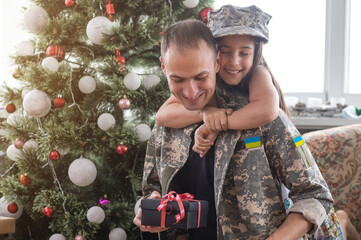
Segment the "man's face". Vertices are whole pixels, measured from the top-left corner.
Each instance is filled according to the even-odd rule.
[[[216,73],[219,68],[218,63],[216,63],[214,54],[203,40],[199,45],[199,49],[190,48],[180,52],[174,47],[170,46],[161,59],[163,72],[167,78],[169,87],[171,92],[184,106],[187,110],[200,110],[209,103],[213,96],[215,91],[216,81]]]

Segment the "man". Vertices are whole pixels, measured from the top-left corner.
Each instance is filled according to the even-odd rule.
[[[259,129],[221,132],[213,149],[202,159],[197,159],[192,150],[192,134],[198,125],[192,125],[183,129],[162,128],[155,126],[152,137],[148,143],[143,180],[143,193],[148,196],[152,193],[151,198],[158,198],[172,190],[189,192],[198,198],[210,201],[209,228],[206,232],[210,234],[206,239],[214,239],[216,234],[218,239],[298,239],[308,232],[312,233],[318,229],[330,211],[333,202],[330,192],[305,144],[294,146],[292,141],[299,136],[298,131],[281,111],[277,119]],[[164,32],[162,39],[162,67],[172,93],[188,110],[200,110],[205,106],[223,103],[222,108],[228,108],[227,104],[232,105],[231,99],[246,103],[242,97],[229,98],[229,93],[219,85],[215,96],[216,74],[218,67],[216,60],[216,51],[210,30],[202,23],[192,20],[174,24]],[[294,202],[287,217],[281,196],[280,182],[286,185],[291,191]],[[161,238],[166,237],[165,229],[160,227],[140,226],[141,211],[139,211],[133,222],[143,231],[162,232]],[[262,146],[248,149],[245,145],[245,138],[259,137]],[[197,233],[201,229],[190,232],[189,239],[201,239]],[[203,183],[194,188],[197,182]]]

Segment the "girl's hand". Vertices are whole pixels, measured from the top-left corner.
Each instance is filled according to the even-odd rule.
[[[194,137],[195,142],[193,147],[192,150],[200,154],[200,157],[203,157],[214,143],[215,139],[216,140],[218,133],[218,132],[211,131],[207,128],[205,124],[202,124],[196,131]]]
[[[206,106],[202,111],[202,117],[205,124],[209,130],[217,132],[222,131],[226,131],[228,128],[228,122],[227,115],[231,115],[233,110],[229,109],[223,109],[210,106]]]

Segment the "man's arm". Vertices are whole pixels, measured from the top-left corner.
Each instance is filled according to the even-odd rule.
[[[302,214],[298,213],[290,213],[287,217],[283,224],[269,237],[268,236],[267,240],[296,240],[300,238],[305,234],[312,228],[312,224],[307,220],[304,218]]]

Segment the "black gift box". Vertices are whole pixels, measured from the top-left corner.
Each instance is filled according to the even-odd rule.
[[[195,201],[195,200],[192,201],[182,200],[185,212],[184,218],[177,223],[175,216],[180,213],[179,206],[177,201],[172,201],[168,202],[166,210],[167,212],[165,222],[165,226],[171,228],[184,229],[188,229],[197,228],[198,224],[198,220],[199,204],[200,202],[201,208],[199,222],[199,227],[207,227],[208,201],[199,200]],[[141,224],[147,226],[161,226],[161,211],[158,211],[158,206],[160,205],[161,199],[144,199],[141,201],[142,217]]]

